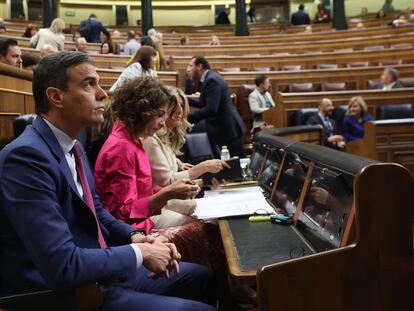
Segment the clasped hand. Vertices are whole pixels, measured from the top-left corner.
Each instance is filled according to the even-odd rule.
[[[173,243],[168,242],[165,238],[161,237],[157,238],[153,238],[147,237],[147,242],[137,244],[140,248],[143,258],[143,265],[149,270],[148,277],[154,279],[161,277],[169,278],[170,272],[175,271],[178,275],[179,271],[179,263],[181,256]]]

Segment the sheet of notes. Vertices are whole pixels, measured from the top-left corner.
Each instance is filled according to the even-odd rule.
[[[250,215],[256,212],[262,214],[269,213],[273,213],[274,211],[272,207],[266,200],[259,186],[255,186],[253,187],[249,187],[226,189],[219,189],[205,192],[205,198],[196,199],[197,207],[194,216],[196,216],[200,219],[210,219],[242,215]]]

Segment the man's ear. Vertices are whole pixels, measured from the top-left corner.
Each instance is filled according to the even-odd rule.
[[[48,99],[50,104],[53,105],[58,108],[62,108],[63,106],[63,94],[62,94],[60,89],[53,87],[48,87],[46,90],[46,95]]]

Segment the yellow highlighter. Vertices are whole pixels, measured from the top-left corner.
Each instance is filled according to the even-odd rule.
[[[247,219],[251,222],[271,221],[269,220],[271,220],[271,216],[251,216]]]

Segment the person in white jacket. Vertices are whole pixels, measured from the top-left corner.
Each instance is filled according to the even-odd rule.
[[[64,45],[65,37],[63,31],[65,28],[65,22],[60,18],[55,18],[52,22],[50,27],[41,29],[37,34],[30,39],[30,45],[38,50],[39,50],[46,44],[48,44],[55,48],[58,51],[64,51]]]
[[[275,107],[275,103],[272,98],[271,94],[268,92],[270,85],[270,79],[265,75],[258,75],[255,79],[256,88],[248,97],[250,109],[255,115],[253,123],[253,129],[263,129],[268,128],[273,126],[267,124],[263,121],[262,117],[262,113],[267,110],[271,108]]]

